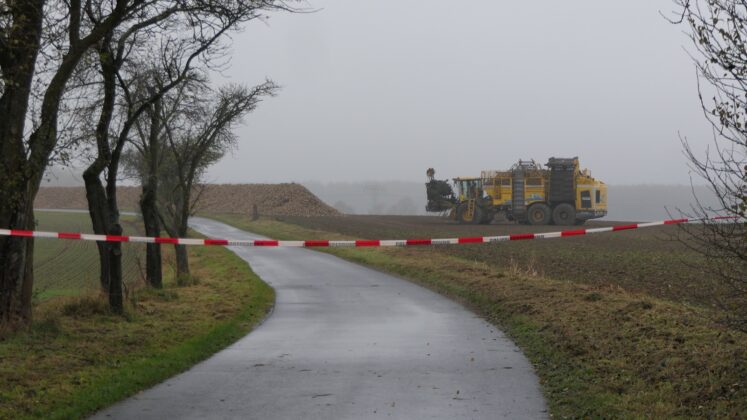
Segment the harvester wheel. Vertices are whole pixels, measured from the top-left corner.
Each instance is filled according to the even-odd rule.
[[[473,219],[471,223],[474,224],[481,224],[485,218],[485,211],[481,208],[476,206],[474,210],[474,215]]]
[[[483,211],[483,216],[480,222],[482,224],[490,224],[493,220],[495,216],[496,215],[492,212],[488,211]]]
[[[474,212],[471,219],[468,210],[468,203],[463,203],[458,206],[457,211],[457,222],[464,224],[479,224],[483,218],[484,212],[480,207],[476,206],[474,208]]]
[[[550,207],[543,203],[535,203],[530,206],[528,210],[528,220],[531,225],[545,225],[549,224],[552,218],[552,213]]]
[[[574,225],[576,222],[576,212],[574,207],[570,204],[566,203],[562,203],[555,207],[552,213],[552,218],[556,225]]]

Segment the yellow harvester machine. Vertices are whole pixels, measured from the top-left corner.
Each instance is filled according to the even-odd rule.
[[[425,209],[430,212],[448,212],[451,217],[461,223],[478,224],[491,222],[497,213],[501,213],[509,220],[515,220],[521,223],[536,225],[556,224],[561,225],[583,224],[587,220],[607,215],[607,185],[593,178],[587,169],[580,170],[578,158],[550,158],[545,168],[533,161],[520,161],[505,171],[482,171],[481,177],[461,177],[453,179],[456,191],[445,181],[434,179],[435,172],[432,168],[427,171],[428,180],[426,184],[428,203]]]

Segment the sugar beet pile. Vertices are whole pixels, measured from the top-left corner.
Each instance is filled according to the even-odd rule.
[[[328,216],[339,215],[338,211],[323,202],[300,184],[287,183],[285,184],[213,184],[205,186],[198,203],[198,212],[219,213],[239,213],[250,214],[255,203],[261,216]],[[87,209],[84,187],[44,187],[39,190],[35,203],[35,208],[54,209]],[[118,187],[118,201],[122,210],[137,211],[140,194],[140,187]]]

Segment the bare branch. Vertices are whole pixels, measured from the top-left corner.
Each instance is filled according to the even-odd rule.
[[[697,227],[683,226],[684,243],[704,256],[707,262],[705,268],[715,279],[711,292],[716,303],[728,311],[738,327],[747,330],[747,233],[744,221],[747,214],[747,49],[745,43],[747,39],[747,0],[678,0],[674,3],[681,6],[682,18],[675,22],[689,25],[689,36],[698,54],[693,58],[696,62],[699,100],[706,119],[713,127],[712,145],[702,157],[695,153],[686,139],[681,138],[684,153],[694,173],[704,180],[718,199],[721,209],[705,208],[698,197],[687,216],[705,218],[717,214],[737,216],[741,223],[711,224]]]

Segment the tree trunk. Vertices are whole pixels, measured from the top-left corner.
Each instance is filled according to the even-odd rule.
[[[184,276],[188,276],[190,273],[189,265],[188,256],[187,250],[185,245],[175,245],[176,261],[177,277]]]
[[[98,52],[102,71],[104,96],[100,115],[96,130],[97,157],[83,173],[89,210],[94,232],[103,235],[122,236],[122,228],[119,222],[119,213],[116,194],[116,179],[118,167],[118,155],[121,150],[118,146],[113,154],[110,147],[109,129],[113,114],[116,95],[116,65],[108,46],[112,36],[110,31],[104,38]],[[100,265],[100,283],[103,289],[108,292],[110,308],[115,313],[123,313],[122,278],[122,248],[120,242],[100,242],[98,246]],[[101,179],[103,171],[107,169],[107,182],[105,188]]]
[[[158,178],[160,139],[161,100],[157,99],[150,109],[150,124],[147,142],[147,147],[143,150],[144,158],[147,163],[147,172],[143,179],[142,192],[140,202],[140,206],[144,224],[146,236],[155,237],[160,236],[160,223],[157,205],[158,195]],[[162,272],[161,245],[157,243],[148,243],[146,247],[146,278],[149,285],[158,289],[162,288]]]
[[[34,249],[35,243],[34,238],[28,238],[26,242],[26,254],[24,271],[24,275],[21,288],[20,303],[20,317],[27,322],[32,321],[32,305],[34,274],[33,268],[34,254]],[[27,230],[35,230],[36,226],[36,222],[33,211],[33,207],[27,208]]]
[[[0,98],[0,228],[27,230],[33,227],[33,220],[28,219],[33,213],[33,200],[36,192],[30,172],[24,142],[24,131],[36,59],[40,46],[40,40],[43,17],[43,0],[33,0],[9,3],[9,10],[13,17],[13,23],[8,36],[9,43],[0,48],[0,64],[4,81],[2,94]],[[28,266],[31,256],[28,252],[33,251],[32,238],[2,236],[0,240],[0,322],[5,323],[19,319],[30,321],[30,290],[33,285],[33,277],[29,276],[24,283],[25,274],[31,272]]]
[[[90,216],[92,221],[93,229],[96,234],[120,236],[122,233],[118,213],[111,211],[104,187],[98,175],[90,167],[83,173]],[[108,293],[110,306],[113,312],[118,313],[123,312],[121,258],[121,242],[97,242],[98,247],[100,266],[100,283],[103,290]]]
[[[123,298],[122,259],[122,250],[120,242],[111,242],[108,253],[109,259],[109,290],[108,294],[110,307],[113,312],[119,314],[123,313]],[[114,224],[112,231],[114,235],[122,235],[122,228],[120,224]]]
[[[25,322],[31,322],[31,308],[33,288],[33,261],[34,241],[33,237],[15,237],[1,236],[0,241],[0,322],[5,323],[18,320]],[[27,205],[25,209],[16,213],[15,220],[7,224],[3,221],[3,226],[8,226],[12,229],[33,230],[35,226],[32,206]],[[30,195],[32,201],[36,194],[35,188]]]
[[[191,193],[188,188],[182,187],[182,193],[181,202],[176,203],[181,207],[176,210],[179,214],[177,222],[178,229],[176,230],[177,237],[183,238],[187,237],[188,227],[188,220],[190,213],[190,203]],[[188,256],[186,248],[184,245],[175,245],[177,261],[177,276],[190,273],[189,266]]]
[[[99,272],[101,290],[108,294],[110,281],[109,275],[110,269],[109,258],[108,258],[110,243],[106,242],[97,242],[97,248],[99,255]],[[96,232],[95,228],[93,232]],[[90,213],[90,207],[89,210]]]
[[[21,298],[20,288],[23,281],[26,268],[26,260],[29,238],[1,236],[0,241],[0,322],[9,323],[23,318],[22,314],[27,312]],[[2,212],[7,214],[0,221],[3,228],[20,229],[25,229],[27,225],[24,212],[14,211],[16,212]]]
[[[160,236],[160,224],[156,204],[156,187],[152,184],[156,181],[149,181],[142,186],[142,194],[140,202],[140,206],[144,224],[146,236],[152,237],[156,236]],[[156,243],[148,243],[146,247],[146,278],[149,285],[155,288],[162,288],[161,245]]]

